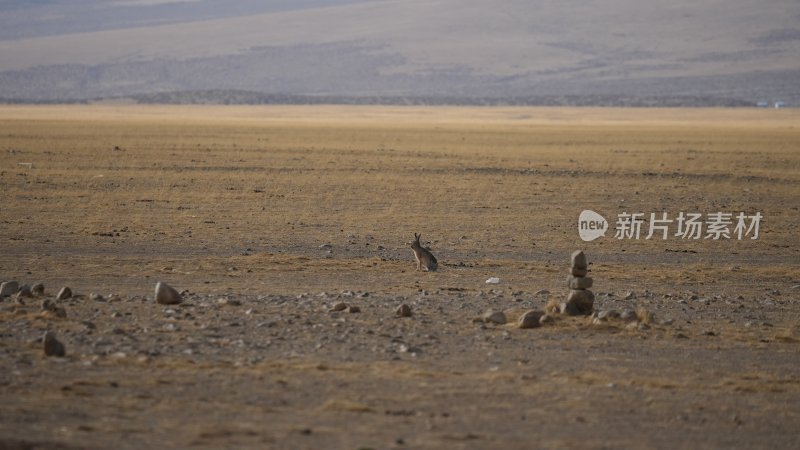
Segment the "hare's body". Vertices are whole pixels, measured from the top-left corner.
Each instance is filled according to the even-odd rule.
[[[422,236],[415,233],[415,241],[410,245],[413,251],[417,262],[417,270],[422,270],[423,268],[427,271],[436,271],[439,263],[431,252],[420,244],[420,237]]]

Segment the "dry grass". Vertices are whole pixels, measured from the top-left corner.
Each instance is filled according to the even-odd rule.
[[[665,268],[665,276],[704,277],[701,267],[718,260],[746,266],[751,258],[729,257],[732,252],[777,262],[751,270],[780,270],[789,255],[797,254],[795,197],[800,179],[795,149],[799,134],[795,111],[727,110],[485,109],[341,107],[302,108],[298,107],[5,107],[0,110],[0,141],[6,248],[0,263],[8,277],[31,271],[36,278],[99,279],[110,288],[165,275],[193,289],[207,288],[205,280],[240,289],[262,280],[279,290],[310,284],[308,288],[322,288],[302,276],[312,267],[380,285],[409,258],[405,243],[420,231],[443,263],[479,263],[499,269],[517,261],[561,262],[568,250],[582,246],[607,275],[624,277],[631,272],[618,254],[649,255],[651,265],[678,258],[682,265]],[[575,231],[575,217],[586,207],[610,216],[622,211],[661,212],[762,211],[766,218],[759,241],[618,241],[613,238],[582,244]],[[270,272],[295,271],[300,279],[284,286]],[[506,275],[523,284],[524,266]],[[665,250],[698,251],[691,259]],[[401,276],[395,283],[399,288],[418,278]],[[684,269],[685,264],[699,264],[701,273]],[[450,270],[446,276],[454,283],[464,283]],[[331,258],[320,248],[331,243]],[[238,257],[249,248],[254,258]]]

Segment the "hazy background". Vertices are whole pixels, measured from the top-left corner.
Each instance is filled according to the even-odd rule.
[[[234,102],[483,103],[666,105],[752,105],[759,101],[800,104],[800,0],[533,0],[422,0],[278,0],[274,1],[138,0],[103,1],[87,0],[0,0],[0,101],[79,101],[126,97],[145,102]]]

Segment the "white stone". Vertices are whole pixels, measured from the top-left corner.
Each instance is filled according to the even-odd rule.
[[[167,284],[159,281],[155,286],[155,301],[160,304],[177,304],[181,303],[182,299],[180,293],[176,290]]]

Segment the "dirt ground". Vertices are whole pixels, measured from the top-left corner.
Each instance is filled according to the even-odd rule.
[[[0,106],[0,280],[45,284],[44,297],[0,299],[0,448],[145,448],[471,449],[476,448],[800,448],[800,110],[345,107],[192,107],[96,105],[92,106]],[[640,322],[559,316],[537,329],[518,329],[514,319],[523,312],[566,299],[570,252],[582,248],[589,257],[596,311],[640,310]],[[679,213],[763,215],[757,239],[732,237],[688,239],[673,235],[644,239],[652,212],[675,220]],[[605,237],[586,243],[578,235],[578,215],[587,208],[602,214],[611,226]],[[417,272],[409,244],[416,231],[439,260],[439,272]],[[616,239],[615,224],[621,213],[645,213],[641,239]],[[184,292],[181,305],[157,305],[152,289],[161,280]],[[66,357],[44,357],[40,338],[51,330],[66,347]],[[489,310],[506,312],[508,325],[473,320]],[[404,302],[412,308],[412,317],[398,317],[394,311]],[[43,299],[64,310],[66,317],[42,309]],[[63,285],[73,289],[72,299],[54,299]],[[338,303],[359,307],[360,312],[332,311]]]

